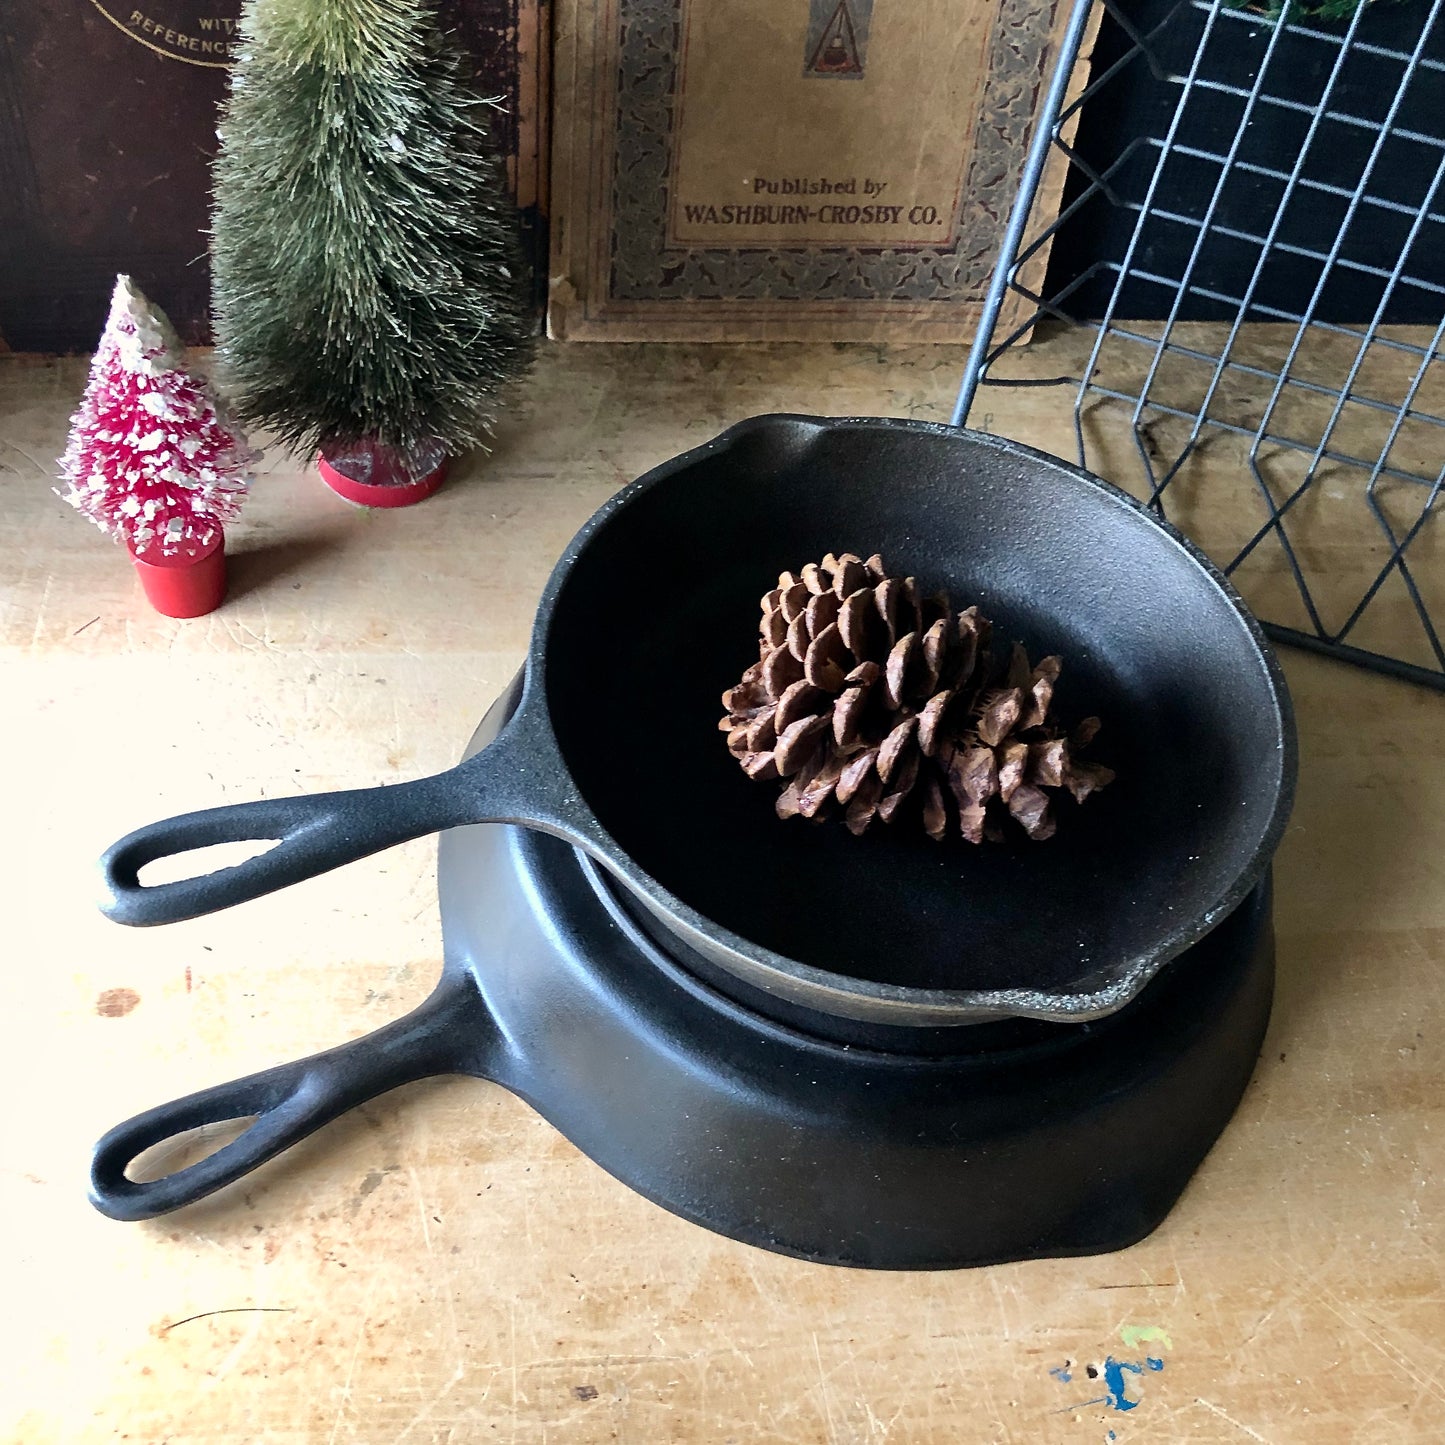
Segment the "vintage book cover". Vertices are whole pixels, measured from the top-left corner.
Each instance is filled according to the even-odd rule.
[[[568,339],[962,339],[971,335],[1010,208],[1036,111],[1070,7],[1067,0],[559,0],[555,33],[550,333]],[[1043,213],[1057,206],[1064,168],[1056,155],[1042,195]],[[1030,264],[1041,276],[1045,255]]]
[[[208,340],[209,279],[206,255],[211,160],[216,146],[216,108],[224,90],[242,0],[67,0],[63,3],[0,3],[0,337],[15,351],[87,350],[101,332],[116,272],[127,271],[170,314],[185,340]],[[548,0],[443,0],[440,15],[465,48],[483,93],[503,98],[507,112],[497,118],[496,133],[513,181],[540,281],[545,272],[545,185]]]

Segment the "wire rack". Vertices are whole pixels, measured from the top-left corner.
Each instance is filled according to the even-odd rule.
[[[965,424],[981,386],[1071,385],[1078,461],[1144,499],[1198,542],[1234,581],[1274,638],[1445,690],[1445,537],[1437,521],[1445,469],[1445,36],[1441,0],[1366,5],[1334,24],[1242,9],[1226,0],[1076,0],[958,400],[954,424]],[[1069,171],[1058,216],[1034,216],[1040,178],[1063,154]],[[1069,373],[1040,380],[1038,357],[1061,353]],[[1008,296],[1023,297],[1022,319],[1003,330],[999,315]],[[1087,47],[1091,74],[1070,101],[1070,80]],[[1019,282],[1039,274],[1043,255],[1051,258],[1040,293]]]

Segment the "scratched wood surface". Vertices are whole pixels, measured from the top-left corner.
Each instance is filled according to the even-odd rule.
[[[1278,860],[1279,995],[1269,1039],[1242,1109],[1167,1222],[1150,1240],[1113,1256],[916,1276],[806,1266],[716,1238],[631,1195],[500,1088],[459,1078],[412,1085],[356,1111],[226,1193],[150,1225],[104,1221],[83,1200],[90,1141],[127,1114],[180,1093],[361,1035],[421,1000],[440,969],[431,841],[420,841],[224,915],[148,932],[109,926],[92,908],[92,858],[136,823],[185,809],[271,793],[395,781],[448,765],[521,658],[542,581],[572,532],[623,481],[744,414],[789,409],[944,417],[962,354],[942,348],[552,348],[497,449],[421,507],[391,515],[348,510],[282,454],[269,456],[232,545],[232,600],[209,619],[172,623],[147,610],[121,556],[49,492],[51,473],[84,372],[79,362],[0,361],[0,726],[7,766],[0,850],[6,917],[0,1184],[7,1258],[0,1332],[0,1436],[11,1442],[367,1442],[842,1442],[1437,1441],[1445,1437],[1445,1309],[1440,1247],[1445,1156],[1445,698],[1324,661],[1286,652],[1303,745],[1300,800]],[[990,393],[994,429],[1065,449],[1070,419],[1058,392]],[[1079,355],[1056,339],[1025,363],[1048,376]]]

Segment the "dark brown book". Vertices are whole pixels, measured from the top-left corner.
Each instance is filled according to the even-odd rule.
[[[125,271],[168,312],[185,340],[195,343],[209,340],[209,277],[206,253],[211,161],[216,147],[216,116],[241,6],[239,0],[71,0],[63,5],[16,3],[0,6],[0,337],[14,351],[90,350],[100,333],[116,272]],[[504,99],[495,127],[498,145],[505,154],[533,258],[546,258],[541,173],[546,105],[545,0],[445,0],[441,15],[465,48],[482,92]]]

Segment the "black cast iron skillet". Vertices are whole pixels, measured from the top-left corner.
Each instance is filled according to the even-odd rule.
[[[1184,538],[1124,494],[1084,471],[1006,439],[902,420],[762,416],[651,471],[598,510],[560,559],[539,605],[518,711],[493,743],[448,773],[396,786],[269,800],[189,814],[130,833],[104,855],[108,916],[131,925],[181,920],[245,901],[428,832],[486,820],[519,823],[562,836],[594,855],[681,942],[745,983],[812,1010],[902,1027],[961,1024],[1010,1015],[1077,1021],[1117,1011],[1170,959],[1208,932],[1260,879],[1289,815],[1295,768],[1293,724],[1283,680],[1258,627],[1222,576]],[[1118,769],[1118,782],[1077,810],[1066,806],[1052,841],[979,847],[878,827],[858,841],[840,827],[777,821],[773,787],[747,781],[716,731],[720,695],[755,657],[758,600],[781,571],[841,550],[872,554],[994,617],[997,638],[1066,659],[1057,704],[1066,715],[1105,720],[1093,754]],[[138,872],[149,861],[219,842],[275,838],[275,847],[237,866],[177,882],[141,887]]]

